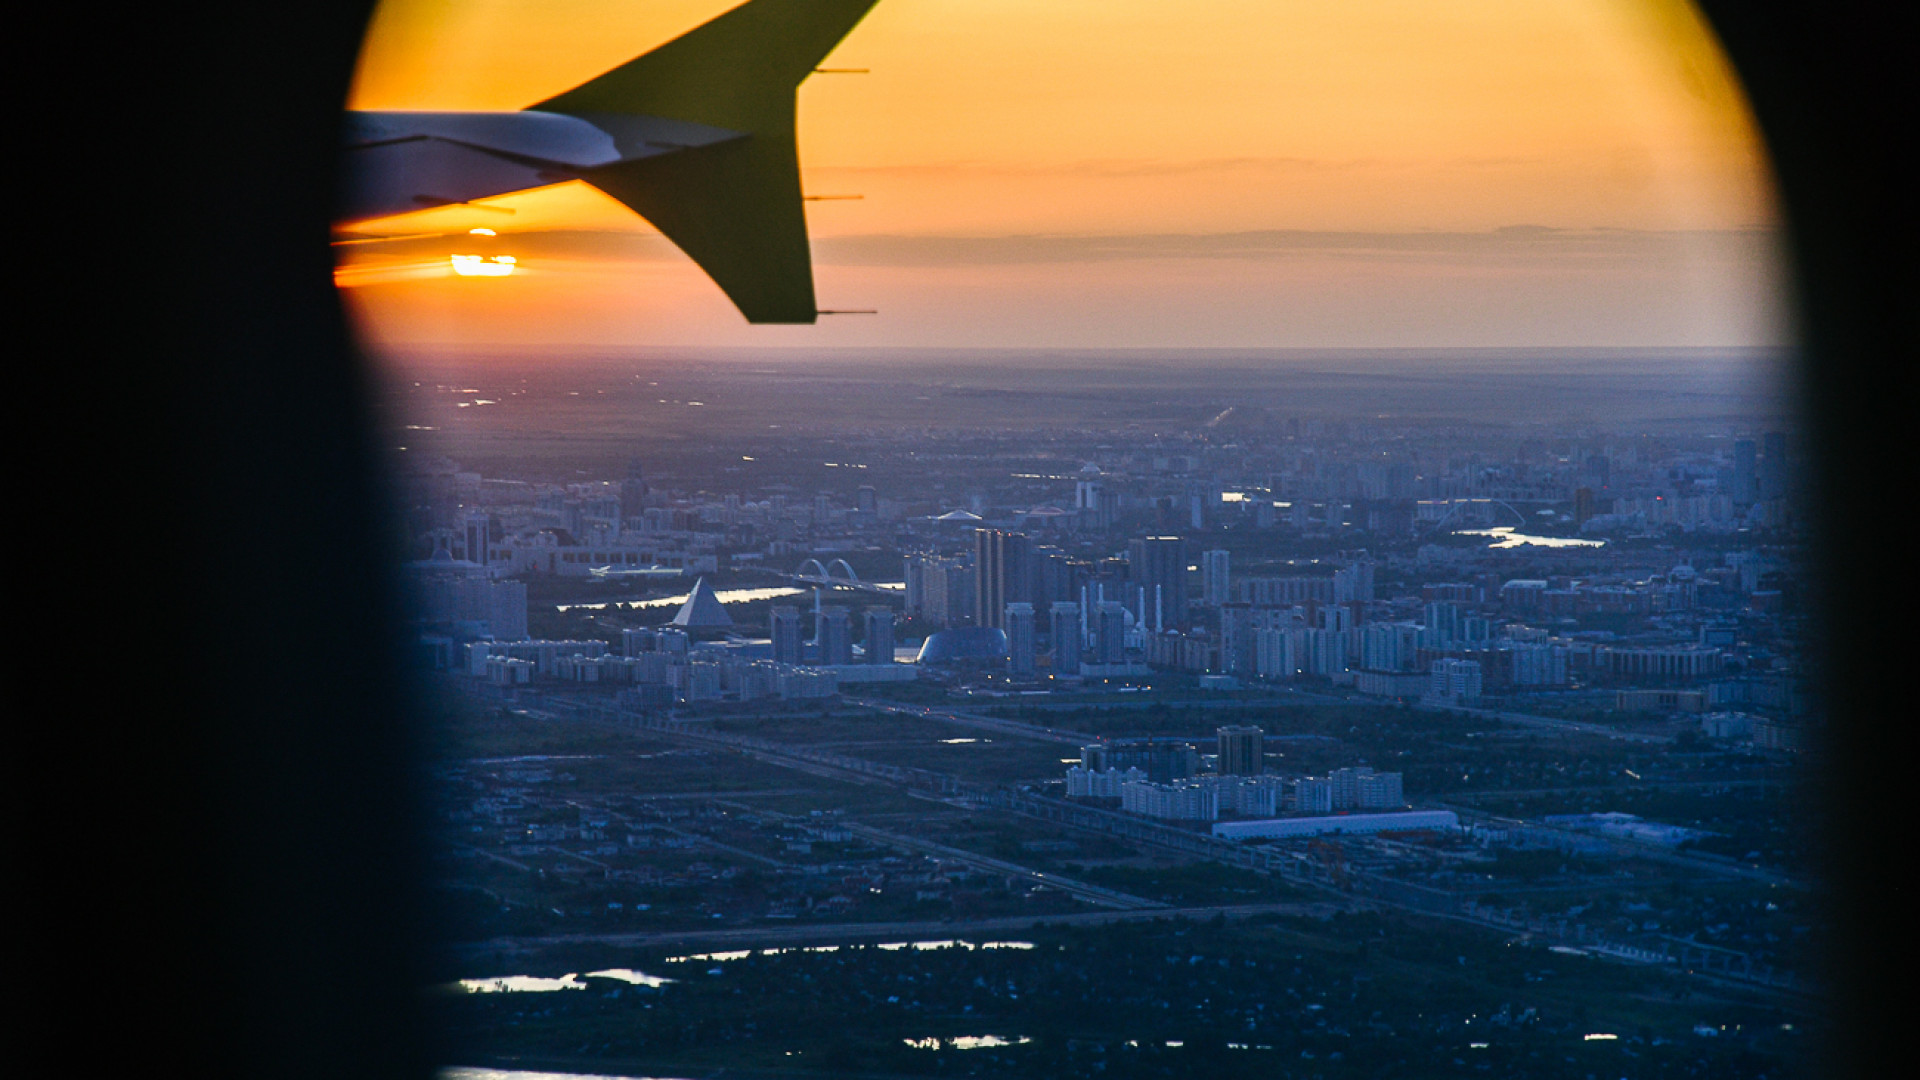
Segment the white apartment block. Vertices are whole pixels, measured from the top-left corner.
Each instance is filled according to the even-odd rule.
[[[1148,782],[1146,773],[1138,768],[1094,770],[1081,766],[1073,766],[1067,770],[1066,780],[1067,796],[1075,797],[1121,798],[1124,784]]]
[[[1219,797],[1214,785],[1203,781],[1186,780],[1168,784],[1158,784],[1142,781],[1123,784],[1121,789],[1122,807],[1126,811],[1161,820],[1214,821],[1219,817]]]
[[[1332,790],[1332,808],[1336,810],[1363,809],[1389,809],[1404,806],[1402,773],[1377,773],[1369,767],[1353,767],[1333,770],[1328,777]]]
[[[1258,629],[1253,632],[1254,673],[1261,678],[1280,680],[1291,680],[1299,674],[1303,667],[1299,644],[1299,631],[1284,629]]]
[[[1448,704],[1470,702],[1481,698],[1483,677],[1480,664],[1476,661],[1453,659],[1433,660],[1430,670],[1430,684],[1427,698],[1435,703]]]

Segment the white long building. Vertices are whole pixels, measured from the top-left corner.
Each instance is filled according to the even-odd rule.
[[[1428,830],[1455,829],[1460,826],[1455,812],[1441,810],[1425,811],[1415,810],[1392,813],[1353,814],[1246,821],[1216,822],[1210,831],[1214,837],[1229,840],[1284,839],[1343,834],[1348,835],[1367,835],[1381,833]]]
[[[1266,775],[1203,775],[1186,777],[1170,783],[1152,783],[1141,769],[1093,769],[1074,765],[1066,771],[1066,794],[1071,798],[1120,798],[1124,810],[1152,817],[1176,820],[1216,820],[1222,812],[1240,816],[1270,816],[1285,812],[1323,814],[1347,810],[1397,810],[1405,805],[1401,773],[1377,773],[1366,767],[1337,769],[1326,777]]]
[[[597,640],[519,640],[512,641],[474,642],[467,647],[468,666],[471,674],[484,676],[490,659],[515,659],[533,663],[539,676],[559,677],[561,659],[585,658],[590,659],[605,655],[608,650],[605,642]]]
[[[1285,777],[1274,775],[1255,776],[1221,776],[1214,779],[1221,810],[1244,816],[1271,816],[1287,809],[1292,781]]]
[[[673,699],[690,702],[722,700],[803,699],[831,697],[838,693],[841,677],[851,671],[857,676],[894,670],[892,666],[806,667],[738,656],[686,650],[685,635],[672,631],[628,631],[625,656],[611,654],[602,640],[558,641],[475,642],[466,647],[467,673],[499,685],[526,685],[538,679],[577,683],[667,687]],[[915,671],[903,665],[898,668],[910,679]]]

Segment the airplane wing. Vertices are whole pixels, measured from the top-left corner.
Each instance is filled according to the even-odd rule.
[[[336,219],[343,223],[393,215],[451,203],[463,203],[578,178],[584,169],[739,138],[739,132],[652,116],[604,117],[598,125],[574,116],[532,110],[507,113],[412,112],[349,112],[344,126],[346,175]]]
[[[642,157],[631,156],[640,146],[622,146],[623,160],[580,170],[580,177],[644,216],[701,266],[752,323],[815,323],[817,316],[795,138],[795,98],[798,86],[878,0],[751,0],[663,46],[532,108],[539,111],[577,117],[609,131],[635,116],[663,118],[739,133],[739,137]]]

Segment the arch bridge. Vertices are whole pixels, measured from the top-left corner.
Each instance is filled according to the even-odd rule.
[[[1490,497],[1466,497],[1453,499],[1445,515],[1435,522],[1435,526],[1446,526],[1452,522],[1456,514],[1464,506],[1475,504],[1498,506],[1513,514],[1519,527],[1524,528],[1532,524],[1520,511],[1504,500]]]
[[[784,577],[796,583],[813,587],[817,590],[844,589],[891,597],[900,595],[897,589],[889,589],[877,584],[862,581],[847,560],[838,557],[824,564],[817,558],[809,557],[790,573],[763,567],[765,572]]]
[[[836,558],[830,563],[824,565],[816,558],[810,557],[801,563],[793,575],[797,579],[816,583],[857,586],[863,584],[849,563],[843,558]],[[845,575],[837,578],[833,572],[838,569]]]

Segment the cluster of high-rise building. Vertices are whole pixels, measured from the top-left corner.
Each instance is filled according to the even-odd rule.
[[[859,665],[891,665],[896,662],[894,638],[895,612],[887,605],[869,605],[860,612],[859,624],[862,632],[859,645],[854,641],[854,613],[845,605],[821,604],[808,618],[797,605],[777,604],[770,611],[768,643],[772,659],[778,663],[831,667]],[[812,637],[809,641],[804,627],[811,622]]]
[[[1301,418],[1221,444],[1189,436],[1189,446],[1089,447],[1098,460],[1060,477],[1054,505],[1043,498],[997,510],[994,492],[975,492],[958,511],[923,492],[908,498],[881,494],[882,477],[843,493],[725,492],[695,498],[651,483],[639,461],[629,462],[621,479],[551,484],[482,477],[441,458],[418,461],[405,486],[406,510],[423,559],[439,548],[479,565],[565,575],[609,565],[660,565],[712,573],[706,558],[749,549],[776,555],[814,550],[827,538],[882,533],[935,537],[942,526],[969,520],[987,530],[968,545],[979,573],[969,589],[946,589],[947,617],[962,618],[968,602],[982,625],[998,626],[1006,603],[1077,599],[1077,590],[1058,581],[1064,562],[1099,560],[1066,550],[1061,541],[1126,533],[1127,591],[1110,587],[1106,596],[1137,610],[1136,591],[1160,586],[1157,625],[1181,625],[1190,590],[1170,588],[1165,575],[1199,553],[1156,542],[1156,533],[1191,535],[1238,529],[1410,536],[1426,528],[1514,524],[1513,505],[1553,505],[1576,528],[1602,532],[1667,526],[1726,530],[1785,522],[1798,468],[1792,442],[1780,432],[1723,441],[1653,443],[1645,437],[1596,434],[1573,439],[1557,452],[1540,440],[1522,439],[1510,456],[1449,432],[1417,437],[1378,425]],[[1223,547],[1201,558],[1199,599],[1212,606],[1228,601]],[[1268,604],[1283,598],[1245,594],[1237,598]]]
[[[1203,435],[1161,436],[1137,445],[1089,440],[1081,468],[1052,473],[967,472],[966,461],[992,461],[992,438],[937,435],[914,452],[930,460],[951,440],[955,464],[933,485],[907,493],[876,471],[850,492],[676,491],[631,462],[620,480],[541,484],[482,477],[438,461],[417,474],[409,496],[428,630],[449,642],[527,636],[520,582],[535,576],[670,577],[858,561],[865,568],[897,558],[903,581],[887,602],[834,604],[834,593],[771,614],[764,660],[818,668],[891,667],[896,649],[948,629],[981,633],[927,652],[1038,687],[1059,679],[1137,679],[1159,670],[1209,677],[1212,683],[1309,680],[1377,696],[1446,704],[1567,688],[1698,689],[1737,709],[1758,677],[1791,676],[1791,662],[1762,645],[1795,602],[1792,562],[1776,542],[1787,535],[1796,465],[1785,436],[1656,438],[1590,433],[1561,440],[1521,439],[1511,453],[1496,452],[1481,434],[1299,419],[1218,442]],[[1748,530],[1752,542],[1687,548],[1687,535]],[[1641,530],[1672,538],[1669,547],[1621,545],[1605,538]],[[1293,543],[1316,545],[1314,558],[1279,558]]]
[[[455,559],[443,551],[435,558],[409,565],[408,577],[417,618],[423,625],[452,638],[496,637],[504,639],[524,638],[528,631],[528,602],[525,582],[504,579],[479,565]]]

